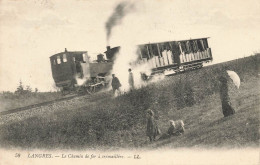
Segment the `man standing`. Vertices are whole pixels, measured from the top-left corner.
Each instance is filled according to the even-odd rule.
[[[133,74],[131,68],[128,69],[129,74],[128,81],[130,88],[130,90],[133,90],[134,88],[134,81]]]
[[[111,84],[113,89],[113,93],[114,95],[117,89],[120,93],[120,91],[121,84],[118,78],[114,76],[116,75],[114,74],[112,74],[112,83]]]
[[[224,117],[226,117],[234,114],[235,112],[235,111],[232,106],[230,100],[228,93],[228,88],[227,79],[223,76],[222,75],[219,79],[220,83],[220,96],[222,104],[222,109]]]

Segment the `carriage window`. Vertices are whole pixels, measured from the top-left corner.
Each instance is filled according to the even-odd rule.
[[[146,47],[143,45],[139,47],[139,49],[143,58],[148,58],[148,53]]]
[[[166,51],[170,50],[170,47],[168,42],[166,43],[162,43],[158,44],[160,52],[162,52],[166,50]]]
[[[187,53],[187,50],[185,42],[180,42],[181,48],[184,53]]]
[[[203,43],[204,42],[200,42],[203,40],[198,40],[197,44],[198,48],[199,51],[203,51],[204,50]]]
[[[56,59],[53,59],[53,65],[56,65]]]
[[[204,44],[203,40],[200,40],[200,42],[202,46],[202,50],[204,51],[206,49]]]
[[[67,58],[66,54],[63,54],[63,62],[67,62]]]
[[[193,51],[196,52],[198,51],[198,47],[197,42],[195,39],[192,43],[193,43],[192,47],[193,45]]]
[[[196,50],[199,51],[198,43],[197,39],[195,42]]]
[[[191,53],[192,51],[191,45],[189,41],[187,41],[186,44],[186,46],[188,53]]]
[[[145,48],[146,48],[148,57],[151,58],[152,56],[152,55],[149,49],[149,45],[146,45]]]
[[[159,43],[158,46],[160,52],[163,52],[164,50],[164,45],[161,43]]]
[[[84,53],[83,56],[83,60],[84,62],[89,61],[89,58],[87,53]],[[75,58],[75,57],[74,56],[74,58]]]
[[[189,41],[186,42],[186,47],[187,53],[191,53],[192,51],[191,46]]]
[[[194,42],[192,41],[188,42],[190,43],[190,49],[191,53],[194,52],[195,52],[194,47]]]
[[[208,44],[207,39],[203,39],[205,49],[209,48],[208,47]]]
[[[164,50],[165,50],[169,51],[170,49],[170,43],[168,42],[166,43],[164,43]]]
[[[57,64],[60,64],[61,62],[61,57],[59,56],[57,56]]]
[[[174,42],[169,43],[169,45],[171,49],[173,55],[180,55],[181,53],[180,46],[181,48],[181,42],[177,42],[179,43],[172,41]]]
[[[159,56],[159,54],[158,49],[156,44],[151,44],[150,46],[150,50],[153,55],[155,56]]]

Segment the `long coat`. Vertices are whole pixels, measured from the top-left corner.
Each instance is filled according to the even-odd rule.
[[[121,85],[121,84],[118,78],[116,77],[115,77],[112,79],[112,83],[111,84],[113,89],[117,89],[122,86]]]
[[[128,82],[130,86],[130,88],[134,88],[134,82],[133,73],[131,72],[129,73]]]
[[[224,117],[231,115],[235,113],[235,111],[232,106],[230,100],[228,93],[228,88],[227,79],[225,78],[223,78],[219,81],[221,82],[220,87],[220,97],[222,104],[222,109]]]
[[[150,116],[147,121],[147,128],[146,135],[149,137],[155,137],[160,134],[160,130],[159,129],[156,121],[155,120],[153,116]]]

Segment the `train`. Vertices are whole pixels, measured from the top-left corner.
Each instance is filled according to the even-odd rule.
[[[96,60],[90,60],[90,58],[87,51],[68,51],[65,47],[65,51],[55,54],[50,57],[52,76],[55,82],[55,85],[63,91],[74,90],[75,88],[82,89],[83,86],[86,93],[93,93],[98,89],[107,86],[109,83],[106,78],[112,70],[116,55],[120,50],[121,46],[110,48],[112,47],[108,46],[104,54],[98,54]],[[211,62],[213,59],[211,49],[209,46],[208,41],[209,37],[204,38],[199,38],[193,39],[152,43],[143,44],[137,45],[137,51],[138,59],[136,63],[148,64],[152,69],[151,75],[172,71],[172,73],[178,73],[190,70],[202,68],[204,63]]]

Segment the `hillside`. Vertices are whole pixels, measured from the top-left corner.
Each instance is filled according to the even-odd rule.
[[[142,88],[116,98],[111,98],[111,93],[105,92],[95,94],[92,99],[88,99],[73,108],[56,108],[43,115],[34,116],[26,119],[0,125],[0,137],[1,147],[10,147],[59,149],[110,149],[125,148],[129,149],[134,148],[149,148],[168,147],[172,148],[181,147],[201,147],[205,148],[212,147],[257,147],[259,143],[259,68],[260,54],[220,64],[210,66],[197,70],[174,76],[168,77],[158,83],[154,83]],[[146,121],[146,110],[149,108],[153,109],[160,128],[164,133],[168,128],[168,120],[175,120],[180,119],[184,120],[186,131],[184,135],[168,139],[150,143],[145,135]],[[241,78],[241,85],[239,90],[230,82],[230,95],[232,104],[236,111],[234,116],[223,118],[219,96],[217,77],[221,74],[223,69],[235,70]]]
[[[19,95],[19,94],[8,92],[2,92],[4,93],[0,93],[0,112],[1,112],[17,108],[19,108],[35,104],[51,101],[57,99],[62,98],[62,94],[59,92],[32,92],[24,94]]]

